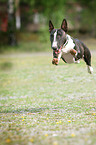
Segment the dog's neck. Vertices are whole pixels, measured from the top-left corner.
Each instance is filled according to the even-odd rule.
[[[68,36],[70,35],[66,34],[66,39],[64,43],[62,48],[66,47],[66,45],[67,45],[69,41],[69,37]]]
[[[63,46],[62,49],[62,50],[64,53],[68,53],[71,49],[74,49],[75,45],[74,41],[73,40],[70,35],[66,34],[66,41]]]

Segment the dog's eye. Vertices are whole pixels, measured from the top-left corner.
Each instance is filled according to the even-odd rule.
[[[53,33],[51,36],[50,34],[50,39],[52,39],[52,41],[54,37]]]

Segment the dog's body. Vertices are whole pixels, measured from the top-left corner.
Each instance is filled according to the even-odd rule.
[[[89,50],[84,43],[77,39],[72,38],[70,35],[66,34],[67,30],[67,21],[64,19],[61,26],[61,29],[54,29],[54,27],[51,21],[49,21],[49,26],[50,36],[51,46],[53,50],[53,58],[52,63],[56,65],[59,63],[60,58],[62,58],[63,61],[67,63],[79,63],[80,61],[80,59],[84,59],[84,60],[86,63],[88,67],[88,72],[91,73],[93,72],[93,68],[91,66],[91,54]]]

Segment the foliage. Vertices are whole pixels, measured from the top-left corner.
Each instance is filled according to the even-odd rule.
[[[58,26],[58,17],[60,21],[62,17],[63,18],[64,18],[65,12],[65,6],[66,0],[58,0],[60,1],[56,0],[51,1],[53,0],[44,1],[46,0],[28,0],[30,1],[24,0],[24,1],[22,0],[19,2],[23,3],[21,2],[25,3],[24,2],[28,4],[30,7],[30,14],[31,16],[34,12],[38,11],[36,12],[39,12],[39,14],[44,14],[42,15],[47,17],[46,21],[47,20],[48,21],[49,19],[53,19],[53,20]],[[53,14],[52,12],[53,10]]]
[[[34,12],[38,11],[40,15],[41,14],[46,17],[46,23],[48,24],[49,19],[52,19],[53,21],[56,25],[56,27],[60,26],[60,24],[63,18],[69,18],[69,19],[73,24],[75,23],[74,20],[77,16],[77,18],[78,20],[80,16],[81,18],[79,24],[80,24],[82,28],[84,25],[84,29],[89,30],[94,32],[94,37],[96,34],[95,35],[96,19],[96,2],[95,0],[89,1],[91,0],[86,1],[82,0],[78,2],[78,0],[71,0],[73,1],[67,0],[47,0],[49,1],[41,0],[28,0],[30,1],[25,0],[21,0],[21,2],[26,2],[30,7],[30,12],[31,16]],[[73,2],[74,3],[77,3],[82,6],[82,11],[78,13],[77,10],[75,13],[72,7]],[[86,24],[87,22],[88,26],[86,28]],[[70,6],[68,8],[68,6],[70,2]],[[93,18],[93,14],[94,12],[94,16]]]
[[[0,2],[7,2],[7,0],[0,0]]]

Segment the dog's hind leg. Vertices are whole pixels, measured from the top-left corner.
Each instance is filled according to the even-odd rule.
[[[92,67],[88,65],[87,68],[88,66],[88,73],[92,74],[93,72],[93,68]]]
[[[88,73],[92,74],[93,73],[93,69],[91,65],[91,54],[88,48],[86,47],[84,50],[84,61],[86,62],[88,70]]]

